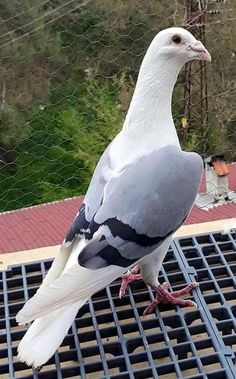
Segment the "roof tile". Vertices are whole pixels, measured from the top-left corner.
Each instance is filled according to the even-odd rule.
[[[13,211],[0,213],[0,254],[3,253],[19,251],[55,245],[61,243],[82,202],[83,197],[72,198],[45,204]],[[184,224],[198,223],[223,219],[232,218],[236,216],[236,203],[229,203],[214,208],[207,211],[198,208],[194,206]],[[236,163],[228,165],[229,171],[229,188],[236,191]],[[203,178],[201,186],[201,192],[205,187],[205,181]]]

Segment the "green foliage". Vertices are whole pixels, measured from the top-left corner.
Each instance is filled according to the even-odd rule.
[[[182,24],[184,13],[183,3],[179,1],[158,0],[132,0],[128,1],[92,0],[85,6],[72,11],[77,2],[71,3],[67,6],[62,0],[45,1],[35,0],[12,0],[1,4],[0,45],[1,49],[0,64],[0,210],[8,210],[77,195],[85,193],[95,166],[101,154],[120,128],[131,98],[142,58],[152,38],[162,28]],[[226,11],[220,15],[220,24],[212,22],[206,25],[207,43],[213,56],[213,63],[208,69],[209,109],[210,107],[209,124],[204,136],[200,132],[200,118],[196,111],[188,133],[183,132],[180,122],[183,111],[183,93],[181,85],[174,90],[173,109],[174,118],[183,147],[187,150],[211,153],[228,152],[228,158],[235,159],[236,85],[232,78],[235,74],[235,30],[228,21],[229,15]],[[228,0],[227,4],[234,15],[236,11],[236,1]]]
[[[97,161],[108,144],[120,128],[122,119],[120,109],[117,103],[116,87],[114,82],[109,83],[88,78],[82,86],[74,88],[74,83],[68,83],[57,92],[53,92],[53,100],[57,99],[61,106],[53,105],[35,111],[28,122],[29,130],[27,137],[22,139],[17,148],[16,172],[12,173],[7,166],[3,166],[0,172],[1,186],[0,208],[6,210],[21,207],[31,204],[37,204],[85,193]]]

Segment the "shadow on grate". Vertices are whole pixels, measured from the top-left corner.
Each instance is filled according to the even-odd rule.
[[[175,240],[167,255],[160,276],[160,281],[168,281],[172,290],[177,290],[192,280],[199,280],[200,288],[194,291],[192,296],[199,309],[184,308],[162,305],[153,314],[143,317],[142,313],[153,297],[152,291],[144,285],[143,281],[133,283],[122,300],[118,298],[120,280],[115,282],[95,295],[78,313],[76,318],[61,346],[53,358],[39,371],[28,368],[16,360],[17,346],[27,327],[17,326],[14,317],[25,301],[35,293],[45,274],[51,265],[51,261],[46,261],[14,266],[0,274],[0,379],[27,378],[49,378],[124,379],[143,379],[147,378],[172,379],[189,378],[194,379],[231,379],[236,378],[235,358],[236,354],[236,281],[235,277],[236,267],[236,250],[235,233],[225,235],[215,234],[195,236]]]

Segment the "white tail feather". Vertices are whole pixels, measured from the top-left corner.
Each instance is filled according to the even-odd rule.
[[[86,299],[51,313],[34,321],[21,341],[18,347],[18,360],[34,367],[39,367],[49,360],[61,344],[73,321],[78,311],[86,301]]]
[[[124,270],[123,268],[116,266],[111,266],[97,270],[94,273],[77,265],[78,266],[73,267],[57,279],[51,284],[40,287],[36,294],[32,297],[16,315],[16,319],[19,324],[24,324],[57,310],[74,303],[87,299],[95,293],[104,288],[114,280],[123,274]]]
[[[61,249],[48,274],[37,292],[24,306],[17,314],[16,319],[18,323],[23,324],[35,320],[23,338],[18,347],[18,359],[28,365],[32,365],[36,367],[43,365],[55,352],[62,342],[75,317],[77,312],[92,294],[102,289],[116,278],[123,274],[124,268],[113,266],[97,270],[94,272],[78,265],[78,256],[85,243],[83,240],[78,240],[73,246],[71,251],[66,249]]]

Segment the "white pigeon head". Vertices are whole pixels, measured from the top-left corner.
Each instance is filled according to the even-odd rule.
[[[154,50],[158,56],[157,58],[164,57],[171,60],[179,61],[179,63],[183,65],[185,63],[192,60],[202,60],[210,62],[211,61],[211,57],[209,53],[201,41],[196,40],[196,39],[190,32],[185,29],[178,27],[172,27],[161,31],[156,35],[150,47]]]

